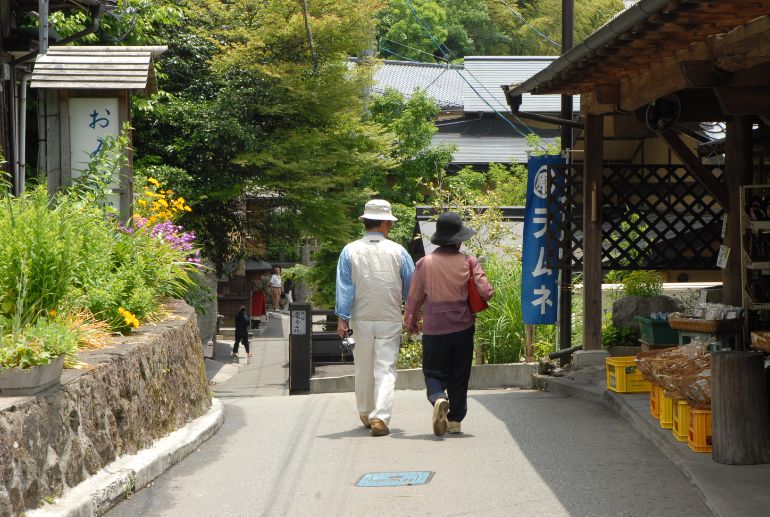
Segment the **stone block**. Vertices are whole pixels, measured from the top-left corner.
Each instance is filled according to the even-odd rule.
[[[578,350],[573,355],[573,360],[572,364],[575,369],[587,367],[593,367],[600,366],[604,367],[606,358],[609,357],[609,353],[604,350]]]
[[[130,335],[113,339],[110,348],[82,351],[77,358],[95,367],[88,370],[64,370],[60,383],[32,397],[0,397],[0,515],[17,515],[37,506],[43,498],[57,495],[97,473],[116,458],[145,448],[158,439],[205,413],[211,404],[194,310],[182,302],[170,300],[167,307],[173,314],[169,320],[141,327]],[[123,481],[116,484],[116,494],[124,491]]]

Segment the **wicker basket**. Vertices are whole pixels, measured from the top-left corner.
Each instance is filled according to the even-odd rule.
[[[716,333],[741,330],[743,328],[744,318],[737,318],[721,320],[710,320],[690,318],[669,318],[668,321],[672,329],[684,331],[707,333]]]
[[[770,353],[770,331],[751,331],[751,343],[752,347],[763,352]]]

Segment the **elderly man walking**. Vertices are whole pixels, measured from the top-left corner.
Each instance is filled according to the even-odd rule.
[[[396,366],[402,335],[402,303],[407,297],[414,268],[414,264],[408,252],[400,245],[386,238],[397,218],[392,215],[390,203],[383,200],[371,200],[366,204],[364,214],[358,219],[363,221],[366,231],[364,237],[345,246],[338,261],[336,287],[336,313],[338,317],[338,334],[342,337],[348,335],[348,329],[354,329],[356,345],[354,350],[356,402],[360,418],[365,427],[370,428],[373,436],[388,435],[393,404],[396,376]]]

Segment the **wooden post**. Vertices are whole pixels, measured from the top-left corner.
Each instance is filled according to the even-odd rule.
[[[583,350],[601,350],[601,321],[602,317],[601,302],[602,269],[601,265],[602,255],[601,203],[602,185],[603,135],[603,115],[587,115],[585,125],[585,151],[583,197],[583,285],[584,307]]]
[[[533,349],[534,333],[534,324],[525,324],[525,362],[527,363],[532,362],[533,358],[533,354],[532,353]]]
[[[560,279],[559,302],[559,337],[558,341],[559,349],[565,349],[572,347],[572,327],[571,323],[572,313],[572,273],[570,269],[562,269],[559,273]],[[574,0],[562,0],[562,26],[561,53],[563,54],[573,48],[574,38]],[[573,99],[571,95],[561,95],[561,118],[572,120],[573,116]],[[572,147],[572,128],[568,126],[561,126],[561,148],[563,151]]]
[[[725,464],[744,465],[770,463],[770,416],[764,370],[763,354],[751,352],[721,351],[712,353],[712,456],[714,461]]]
[[[753,174],[752,145],[752,118],[748,116],[735,116],[732,120],[727,122],[725,146],[726,162],[725,178],[729,201],[728,206],[724,207],[727,212],[727,225],[726,234],[723,244],[731,249],[727,264],[722,275],[723,279],[722,302],[726,304],[738,306],[742,305],[741,244],[740,215],[740,186],[751,183]]]

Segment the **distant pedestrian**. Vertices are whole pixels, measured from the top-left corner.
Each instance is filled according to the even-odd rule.
[[[407,331],[410,336],[419,333],[420,308],[423,309],[422,345],[423,349],[423,369],[428,399],[433,407],[433,433],[440,437],[448,429],[450,433],[461,433],[461,422],[467,414],[467,393],[473,355],[475,323],[475,315],[471,312],[468,302],[469,283],[472,278],[480,297],[486,301],[492,297],[494,291],[477,259],[460,253],[461,243],[475,234],[474,230],[463,225],[461,217],[457,213],[449,212],[438,217],[435,234],[430,238],[432,243],[439,246],[432,254],[426,256],[417,262],[408,297],[405,316]]]
[[[284,283],[284,296],[286,297],[287,303],[286,307],[288,308],[289,304],[294,304],[293,298],[293,294],[294,282],[290,277]]]
[[[337,269],[335,312],[338,316],[338,336],[346,337],[350,326],[354,327],[356,345],[354,349],[356,402],[360,418],[365,427],[370,428],[373,436],[387,436],[392,411],[396,377],[396,366],[402,335],[402,305],[407,295],[414,267],[411,257],[401,245],[387,239],[388,234],[397,218],[392,215],[390,203],[383,200],[371,200],[366,204],[364,214],[359,219],[363,221],[366,231],[364,237],[345,246],[339,258]]]
[[[250,319],[246,312],[246,306],[241,306],[238,313],[235,318],[235,340],[232,353],[232,357],[238,357],[239,344],[242,342],[248,357],[252,356],[249,346],[249,333]]]
[[[280,267],[275,267],[272,275],[270,279],[270,287],[272,296],[273,308],[276,311],[280,311],[280,300],[282,292],[281,270]]]

